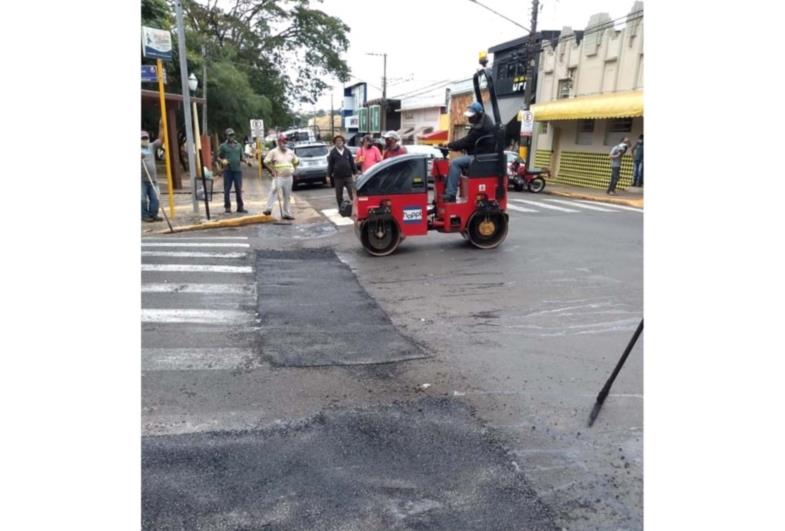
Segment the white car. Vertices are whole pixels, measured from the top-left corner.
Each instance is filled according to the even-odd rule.
[[[409,154],[423,154],[428,156],[427,167],[428,175],[431,176],[432,164],[433,160],[445,158],[442,151],[435,147],[428,145],[404,145],[404,146]]]

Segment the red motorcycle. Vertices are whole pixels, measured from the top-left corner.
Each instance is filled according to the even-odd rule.
[[[545,187],[545,178],[550,176],[550,170],[546,168],[532,168],[527,170],[522,159],[518,158],[509,165],[508,172],[509,184],[517,191],[528,191],[534,193],[539,193],[543,191]]]

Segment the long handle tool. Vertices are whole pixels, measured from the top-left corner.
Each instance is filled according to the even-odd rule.
[[[598,395],[595,403],[590,415],[588,426],[591,427],[596,419],[603,404],[609,393],[611,387],[615,379],[620,371],[643,329],[643,320],[642,318],[637,328],[620,359],[613,371],[611,375]]]

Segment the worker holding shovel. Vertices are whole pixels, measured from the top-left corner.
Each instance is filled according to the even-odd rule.
[[[274,204],[277,198],[282,219],[287,220],[294,220],[289,211],[289,207],[293,181],[293,174],[296,167],[300,162],[293,150],[288,149],[286,136],[282,134],[278,136],[277,146],[268,153],[263,162],[271,169],[273,176],[272,187],[269,194],[266,208],[263,213],[270,216]],[[279,188],[283,193],[283,205],[279,194]]]

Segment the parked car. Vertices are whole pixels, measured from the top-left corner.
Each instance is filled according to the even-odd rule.
[[[300,162],[293,175],[293,187],[303,184],[318,183],[327,184],[327,167],[328,169],[327,156],[329,151],[327,145],[323,143],[311,143],[294,146],[294,150]]]

